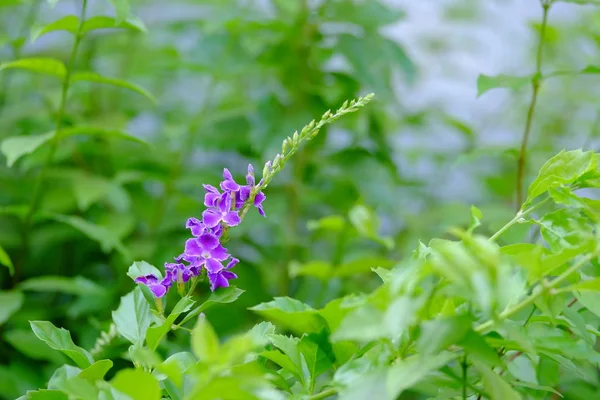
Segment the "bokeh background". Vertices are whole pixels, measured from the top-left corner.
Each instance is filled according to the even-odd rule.
[[[247,292],[235,303],[209,310],[208,317],[222,336],[246,329],[258,320],[247,308],[276,296],[293,296],[317,308],[345,293],[367,291],[379,284],[370,268],[390,266],[410,254],[419,242],[445,235],[448,227],[468,224],[470,204],[478,205],[485,217],[484,230],[494,231],[514,214],[517,156],[531,90],[498,89],[477,97],[477,75],[532,74],[542,11],[538,1],[508,0],[381,1],[373,0],[234,0],[158,1],[134,0],[129,3],[131,17],[143,21],[147,32],[116,29],[94,31],[84,39],[74,65],[77,70],[89,70],[138,84],[156,96],[156,105],[138,93],[107,85],[77,84],[70,90],[62,123],[64,127],[85,125],[123,131],[149,143],[141,144],[106,136],[77,136],[63,139],[46,175],[41,204],[24,243],[25,219],[34,185],[49,151],[45,145],[8,167],[0,155],[0,244],[15,265],[15,276],[0,268],[0,398],[12,399],[44,384],[63,359],[31,334],[27,320],[49,320],[70,330],[79,345],[91,349],[102,331],[109,329],[110,312],[134,285],[125,272],[134,260],[145,260],[159,267],[181,253],[187,236],[185,219],[202,214],[203,183],[218,184],[225,166],[241,181],[250,162],[258,170],[280,150],[282,139],[347,99],[375,91],[377,99],[361,112],[345,117],[303,148],[267,190],[266,219],[253,212],[232,234],[228,249],[241,259],[235,284]],[[549,80],[542,87],[529,147],[527,182],[546,159],[563,148],[598,146],[600,76],[588,75]],[[31,41],[32,30],[64,16],[80,14],[81,1],[0,0],[0,62],[22,57],[55,57],[67,62],[73,38],[68,32],[53,32]],[[61,81],[24,71],[0,70],[0,139],[41,134],[54,129]],[[557,2],[551,10],[544,54],[543,71],[576,70],[600,62],[600,12],[593,7]],[[89,1],[88,16],[115,14],[115,6],[106,0]],[[169,353],[187,344],[176,335],[160,350]],[[126,344],[116,341],[107,349],[114,356],[126,352]],[[208,296],[208,287],[201,287],[197,296]],[[44,213],[63,216],[49,220]],[[15,291],[23,294],[15,304]]]

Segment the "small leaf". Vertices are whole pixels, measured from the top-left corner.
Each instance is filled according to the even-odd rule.
[[[96,362],[87,368],[81,371],[78,376],[89,381],[94,382],[98,380],[103,380],[105,374],[113,367],[113,362],[110,360],[104,359],[106,360],[100,360]]]
[[[537,197],[552,188],[573,183],[582,176],[587,173],[596,169],[597,159],[596,154],[590,151],[584,152],[580,149],[576,150],[568,151],[563,150],[544,164],[540,170],[538,176],[530,186],[528,192],[528,197],[524,205],[529,204]]]
[[[476,207],[472,205],[470,210],[471,212],[471,218],[469,226],[467,231],[468,233],[472,233],[475,229],[481,225],[481,220],[483,219],[483,215],[481,211]]]
[[[163,323],[149,328],[146,335],[147,344],[150,349],[155,350],[164,336],[170,331],[177,317],[181,314],[188,311],[193,305],[196,302],[189,297],[183,297],[175,306],[173,310]]]
[[[82,33],[84,34],[91,31],[101,29],[115,29],[122,28],[144,33],[147,31],[142,21],[137,19],[132,18],[128,18],[122,22],[118,22],[118,20],[112,17],[106,16],[95,16],[90,18],[83,23],[82,29]]]
[[[129,268],[127,274],[130,278],[134,280],[139,277],[147,275],[152,274],[158,277],[162,277],[161,272],[154,266],[150,264],[145,261],[135,261]]]
[[[56,76],[62,79],[66,76],[66,67],[61,61],[51,58],[23,58],[11,62],[1,63],[0,66],[0,71],[6,69],[23,69],[39,73]]]
[[[113,387],[119,391],[127,395],[134,400],[161,400],[161,391],[159,383],[151,374],[139,369],[123,369],[118,372],[114,378],[110,382]]]
[[[10,167],[21,157],[27,154],[33,153],[38,148],[48,141],[54,136],[54,132],[49,132],[49,133],[38,135],[23,136],[9,137],[2,141],[0,145],[0,150],[6,158],[8,167]]]
[[[528,85],[532,82],[532,76],[527,76],[521,77],[502,74],[495,76],[491,76],[480,74],[477,80],[477,95],[478,97],[490,90],[496,88],[508,88],[513,90],[517,90]]]
[[[192,332],[191,346],[194,353],[200,362],[208,363],[209,362],[216,359],[219,353],[220,346],[218,337],[210,324],[205,317],[200,316]]]
[[[107,84],[128,89],[142,95],[151,101],[151,102],[156,103],[156,100],[153,95],[143,88],[135,84],[120,79],[114,78],[105,77],[101,75],[94,72],[76,72],[72,74],[71,79],[72,82],[83,81],[101,83]]]
[[[329,279],[331,275],[333,268],[330,263],[324,261],[314,260],[302,264],[293,260],[290,264],[288,268],[290,277],[294,278],[300,276],[310,276],[325,281]]]
[[[24,300],[23,292],[17,291],[0,291],[0,326],[10,318],[10,316],[20,309]]]
[[[231,303],[235,301],[245,291],[234,286],[230,286],[228,287],[219,289],[211,294],[207,300],[199,306],[190,312],[186,316],[178,325],[182,325],[213,305],[220,303]]]
[[[336,215],[329,215],[331,216],[324,217],[318,220],[311,220],[307,222],[307,229],[312,231],[313,230],[327,230],[336,232],[340,232],[344,228],[346,224],[345,220],[342,216]]]
[[[0,245],[0,265],[3,265],[7,267],[11,276],[14,275],[14,267],[10,258],[4,249]]]
[[[357,231],[362,235],[369,238],[376,237],[378,232],[379,226],[379,221],[377,215],[370,209],[363,205],[356,205],[351,209],[349,213],[349,217],[350,221]]]
[[[150,308],[143,296],[139,287],[136,287],[133,291],[122,297],[120,304],[116,311],[112,311],[112,317],[118,332],[133,344],[137,344],[142,345],[151,322],[151,315]]]
[[[38,38],[48,33],[56,31],[67,31],[73,34],[76,34],[78,29],[79,21],[78,17],[73,15],[69,15],[45,25],[36,27],[33,28],[31,32],[30,37],[31,42],[35,42]]]
[[[62,328],[58,328],[48,321],[30,321],[31,328],[36,336],[50,347],[63,353],[73,360],[80,368],[88,368],[94,361],[90,354],[84,349],[75,345],[71,337],[70,332]]]
[[[117,18],[117,22],[120,23],[126,20],[129,15],[130,9],[130,7],[129,0],[110,0],[110,1],[115,9],[115,11]]]
[[[460,342],[471,329],[471,320],[467,317],[455,317],[453,318],[439,319],[430,321],[426,321],[421,324],[421,332],[417,344],[417,350],[425,355],[435,354],[453,344]]]
[[[159,380],[163,380],[167,378],[171,380],[179,387],[182,385],[184,372],[193,365],[197,363],[197,361],[191,353],[187,352],[180,352],[170,356],[163,362],[157,366],[153,375]]]
[[[271,320],[277,324],[280,324],[293,331],[299,334],[313,332],[319,332],[326,324],[325,320],[319,315],[318,311],[307,305],[295,299],[287,297],[276,297],[273,301],[257,305],[248,309],[257,313],[267,319]]]
[[[521,400],[522,396],[512,388],[510,384],[508,383],[486,366],[477,362],[474,362],[475,367],[479,370],[482,375],[482,378],[485,390],[490,396],[490,400]]]

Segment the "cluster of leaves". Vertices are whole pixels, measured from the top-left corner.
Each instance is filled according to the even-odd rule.
[[[435,398],[544,399],[551,393],[591,397],[596,387],[600,314],[600,280],[597,276],[600,209],[597,201],[578,195],[585,188],[600,188],[600,169],[596,152],[563,151],[546,163],[528,190],[528,197],[518,214],[491,238],[474,233],[483,223],[481,212],[474,207],[469,229],[453,231],[458,240],[434,239],[427,245],[421,243],[412,256],[390,269],[374,268],[383,283],[373,291],[336,298],[318,310],[291,297],[278,297],[249,309],[269,322],[261,322],[245,333],[232,336],[221,342],[203,312],[216,303],[231,303],[244,292],[234,287],[219,290],[199,305],[186,295],[164,316],[139,287],[123,297],[112,317],[116,334],[131,343],[123,357],[136,367],[121,370],[109,381],[102,380],[114,362],[99,357],[104,350],[96,348],[95,355],[74,344],[68,332],[42,320],[30,322],[35,336],[64,354],[78,366],[63,365],[53,375],[46,389],[28,393],[24,398],[71,398],[86,399],[107,398],[159,399],[165,396],[172,399],[199,398],[279,399],[288,398],[321,399],[336,395],[341,399],[363,399],[372,395],[379,399],[395,399],[404,392]],[[541,236],[539,243],[497,244],[503,234],[515,225],[539,226]],[[183,352],[162,342],[171,330],[189,336],[189,345]],[[135,277],[156,271],[154,267],[142,261],[132,264],[128,275]],[[531,216],[535,211],[544,210],[538,218]]]

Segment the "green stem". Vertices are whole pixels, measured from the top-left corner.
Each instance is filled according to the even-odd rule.
[[[333,395],[337,393],[337,390],[334,388],[329,388],[317,394],[311,396],[306,399],[311,400],[321,400]]]
[[[543,200],[539,202],[527,209],[523,211],[519,211],[512,220],[511,220],[493,235],[488,239],[491,241],[495,241],[503,234],[514,225],[520,222],[520,220],[532,212],[548,202],[549,202],[550,198],[549,196]]]
[[[468,357],[466,351],[465,353],[462,362],[462,373],[463,371],[462,380],[462,394],[463,400],[467,399],[468,377]]]
[[[537,103],[538,95],[542,80],[542,57],[549,12],[550,6],[550,2],[542,0],[543,15],[542,24],[540,30],[540,36],[537,49],[536,64],[536,69],[532,84],[532,95],[528,110],[517,163],[517,209],[519,209],[523,201],[523,183],[526,163],[527,151],[527,146],[531,130],[532,123]]]
[[[578,271],[588,262],[600,254],[600,246],[592,252],[574,264],[562,274],[547,284],[542,284],[542,287],[538,291],[533,293],[517,304],[502,311],[496,319],[490,320],[478,325],[474,330],[478,332],[483,332],[491,328],[495,324],[504,320],[521,311],[532,304],[540,297],[544,294],[555,289],[572,275]]]
[[[28,212],[25,217],[23,226],[22,247],[23,258],[25,258],[29,247],[29,238],[33,215],[35,214],[39,204],[42,188],[48,169],[53,159],[60,141],[60,131],[62,127],[62,121],[64,117],[66,109],[66,100],[70,86],[71,78],[75,61],[80,44],[84,36],[82,29],[86,14],[87,8],[87,0],[82,0],[82,5],[77,29],[72,49],[66,67],[66,73],[62,85],[59,106],[56,116],[55,131],[50,143],[48,154],[39,174],[38,175],[33,187],[31,199]],[[16,280],[19,272],[15,269],[15,278]]]

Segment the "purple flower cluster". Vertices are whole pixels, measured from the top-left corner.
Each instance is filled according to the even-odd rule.
[[[239,211],[251,197],[251,192],[256,187],[253,167],[249,164],[246,179],[246,185],[240,185],[236,183],[228,169],[224,169],[223,175],[224,179],[220,184],[220,189],[210,185],[203,185],[206,191],[204,203],[207,208],[202,214],[202,220],[192,217],[187,220],[186,227],[190,230],[193,237],[186,241],[184,253],[175,258],[178,263],[165,263],[165,277],[161,279],[153,274],[137,277],[134,282],[146,285],[157,298],[164,296],[175,281],[181,285],[198,276],[205,270],[209,280],[211,290],[221,287],[229,287],[229,281],[238,277],[230,270],[240,261],[230,255],[221,243],[221,237],[225,228],[236,226],[241,222]],[[267,197],[259,191],[254,198],[253,203],[261,215],[265,216],[262,204]]]

